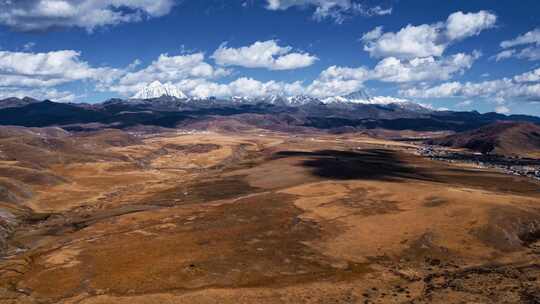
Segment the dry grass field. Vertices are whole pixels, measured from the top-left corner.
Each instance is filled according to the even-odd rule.
[[[0,200],[4,241],[3,258],[0,262],[0,303],[125,303],[134,304],[169,303],[540,303],[540,184],[530,179],[505,175],[495,171],[429,160],[413,154],[413,145],[352,135],[337,136],[317,134],[295,136],[269,132],[183,134],[174,132],[140,137],[109,130],[86,135],[42,134],[33,133],[22,136],[18,131],[0,133]]]

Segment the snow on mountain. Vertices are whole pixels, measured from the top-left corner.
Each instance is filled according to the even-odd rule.
[[[360,90],[344,96],[335,96],[323,98],[319,98],[307,95],[286,96],[278,95],[271,95],[255,97],[239,96],[233,96],[228,99],[230,102],[238,104],[247,104],[266,103],[275,105],[298,106],[325,104],[331,105],[346,104],[380,105],[392,108],[418,112],[430,112],[434,110],[422,105],[404,99],[386,96],[376,96],[372,97],[364,90]],[[185,99],[189,102],[205,101],[208,98],[188,98],[183,92],[173,85],[169,84],[163,84],[159,81],[155,81],[140,90],[132,99],[154,99],[162,97],[173,97],[179,99]]]
[[[182,91],[175,86],[169,83],[163,84],[159,81],[156,80],[150,84],[144,87],[135,94],[131,99],[148,99],[159,98],[163,96],[173,97],[179,99],[186,99],[187,97]]]
[[[378,96],[372,97],[367,94],[364,90],[362,90],[343,96],[335,96],[324,98],[323,97],[322,102],[327,104],[332,103],[340,102],[349,103],[366,104],[383,105],[403,103],[409,102],[408,100],[397,98],[385,96]]]
[[[236,103],[265,103],[277,105],[300,106],[315,103],[321,103],[320,99],[311,96],[305,95],[286,96],[278,95],[267,95],[269,96],[251,97],[246,97],[234,96],[230,99]]]
[[[287,98],[287,101],[289,105],[303,105],[315,103],[321,103],[320,99],[311,96],[305,95],[295,95],[297,96],[292,96]]]
[[[339,103],[351,103],[358,104],[375,105],[379,105],[388,106],[405,110],[413,111],[418,112],[429,112],[433,110],[420,104],[404,99],[394,97],[386,96],[377,96],[371,97],[363,90],[343,96],[337,96],[329,97],[321,99],[321,103],[322,102],[326,104]]]

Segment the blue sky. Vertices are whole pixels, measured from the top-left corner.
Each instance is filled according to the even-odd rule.
[[[406,99],[440,108],[540,115],[540,13],[540,1],[423,1],[385,0],[381,1],[331,0],[208,0],[204,1],[146,0],[28,0],[12,1],[0,0],[0,97],[27,95],[61,101],[98,102],[113,97],[129,97],[153,80],[173,84],[191,96],[255,96],[267,94],[333,96],[363,89],[383,100]]]

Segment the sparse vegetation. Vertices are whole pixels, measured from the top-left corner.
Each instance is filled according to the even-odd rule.
[[[449,300],[503,303],[530,303],[540,296],[538,257],[538,222],[540,195],[538,182],[524,177],[506,175],[490,168],[479,169],[460,162],[441,162],[416,154],[421,143],[398,142],[351,133],[339,135],[312,133],[306,137],[255,129],[223,134],[208,132],[166,130],[160,134],[139,129],[130,133],[114,130],[71,133],[40,129],[6,129],[1,133],[2,165],[2,222],[0,226],[4,257],[0,264],[0,303],[206,303],[274,303],[279,302],[336,303],[445,303]]]

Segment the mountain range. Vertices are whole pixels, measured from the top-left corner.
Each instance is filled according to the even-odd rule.
[[[47,100],[41,101],[29,98],[11,98],[0,100],[0,125],[16,125],[32,127],[61,126],[66,129],[81,130],[89,128],[88,124],[95,126],[123,129],[138,126],[153,126],[171,128],[181,127],[186,128],[208,125],[208,121],[219,121],[221,125],[225,124],[241,125],[283,131],[293,131],[297,132],[316,129],[334,132],[345,132],[369,129],[408,130],[423,131],[467,131],[500,121],[520,121],[540,124],[540,117],[521,115],[506,115],[495,113],[440,111],[406,100],[387,97],[371,97],[363,90],[348,95],[323,98],[302,95],[296,96],[285,96],[273,95],[250,98],[242,97],[220,98],[190,98],[171,84],[162,84],[156,81],[143,88],[131,99],[111,99],[98,104],[76,103],[58,103]]]
[[[306,95],[297,95],[291,96],[273,95],[253,97],[248,97],[234,96],[228,99],[228,101],[237,104],[253,104],[262,102],[275,105],[296,106],[300,106],[310,104],[344,104],[348,103],[361,104],[384,105],[393,105],[411,109],[418,111],[429,111],[430,109],[425,106],[402,99],[382,96],[371,97],[365,90],[360,90],[344,96],[334,96],[322,98],[318,98]],[[171,84],[163,84],[159,81],[155,81],[140,89],[130,100],[134,102],[144,100],[175,99],[182,100],[186,102],[195,101],[199,101],[207,99],[216,101],[217,97],[200,98],[202,97],[189,97],[177,87]],[[227,102],[227,99],[222,100]]]

